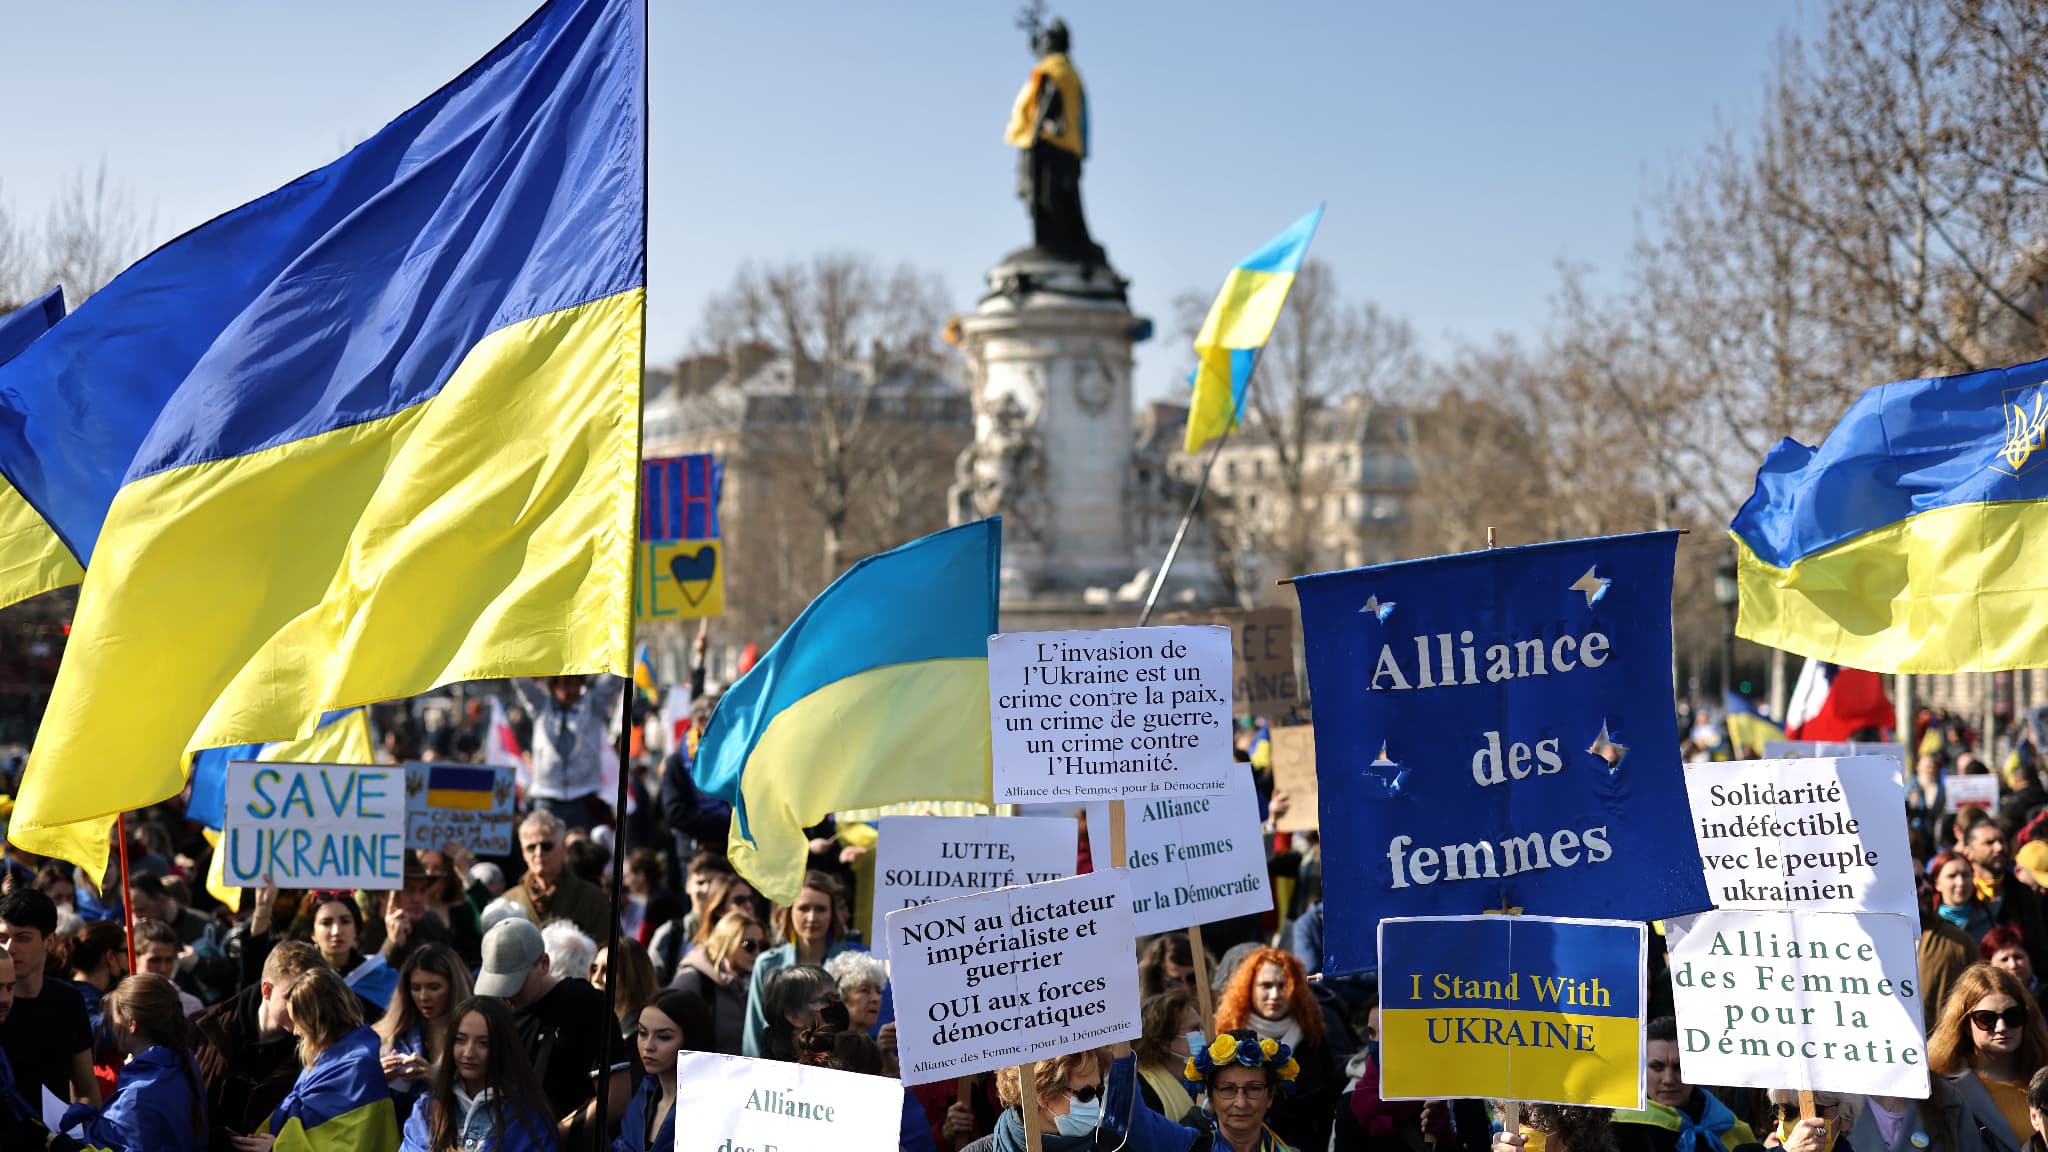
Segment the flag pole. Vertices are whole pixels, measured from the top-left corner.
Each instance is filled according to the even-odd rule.
[[[127,828],[124,812],[118,813],[116,833],[118,841],[121,888],[127,952],[128,970],[131,974],[137,972],[135,953],[135,921],[131,895]]]
[[[1160,570],[1153,580],[1137,623],[1140,628],[1147,624],[1155,608],[1159,595],[1172,569],[1192,520],[1209,483],[1210,475],[1224,445],[1236,428],[1237,421],[1233,420],[1220,435],[1214,439],[1197,484],[1164,558]],[[1248,394],[1251,381],[1248,377],[1246,386]]]

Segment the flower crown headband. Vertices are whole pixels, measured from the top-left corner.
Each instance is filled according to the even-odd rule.
[[[1243,1040],[1229,1033],[1223,1033],[1207,1046],[1191,1055],[1183,1071],[1183,1079],[1191,1084],[1205,1083],[1213,1078],[1219,1070],[1234,1064],[1249,1068],[1270,1067],[1276,1072],[1284,1092],[1290,1095],[1295,1090],[1299,1067],[1289,1045],[1270,1039]]]

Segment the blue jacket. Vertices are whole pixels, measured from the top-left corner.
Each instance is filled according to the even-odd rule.
[[[558,1152],[557,1130],[545,1115],[529,1110],[526,1123],[514,1123],[506,1134],[493,1133],[494,1116],[491,1093],[487,1090],[473,1104],[457,1125],[458,1147],[467,1152]],[[433,1101],[431,1095],[422,1095],[412,1109],[404,1127],[401,1152],[433,1152],[429,1127]]]
[[[648,1117],[659,1109],[661,1090],[658,1078],[650,1075],[645,1077],[626,1107],[619,1134],[611,1146],[612,1152],[665,1152],[676,1147],[674,1134],[675,1112],[672,1108],[658,1129],[651,1144],[645,1141]]]
[[[64,1119],[71,1122],[84,1121],[82,1141],[86,1146],[117,1152],[198,1152],[207,1144],[203,1089],[189,1057],[166,1046],[154,1046],[133,1057],[121,1070],[112,1100],[100,1111],[76,1104]]]

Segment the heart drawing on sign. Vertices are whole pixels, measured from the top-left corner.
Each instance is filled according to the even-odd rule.
[[[717,560],[716,545],[707,543],[691,554],[678,553],[672,556],[669,563],[672,575],[684,597],[694,607],[699,605],[710,590],[710,583],[716,572]]]

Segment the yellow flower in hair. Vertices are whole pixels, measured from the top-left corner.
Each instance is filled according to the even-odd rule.
[[[1280,1049],[1277,1041],[1268,1038],[1260,1040],[1259,1047],[1262,1055],[1268,1059],[1275,1057]]]
[[[1189,1082],[1196,1082],[1202,1079],[1200,1072],[1193,1058],[1189,1058],[1186,1062],[1182,1078]]]
[[[1283,1082],[1291,1082],[1299,1075],[1299,1064],[1291,1057],[1286,1063],[1280,1066],[1276,1072]]]
[[[1214,1062],[1222,1064],[1234,1059],[1237,1051],[1238,1043],[1236,1038],[1226,1033],[1220,1036],[1209,1046],[1209,1054]]]

